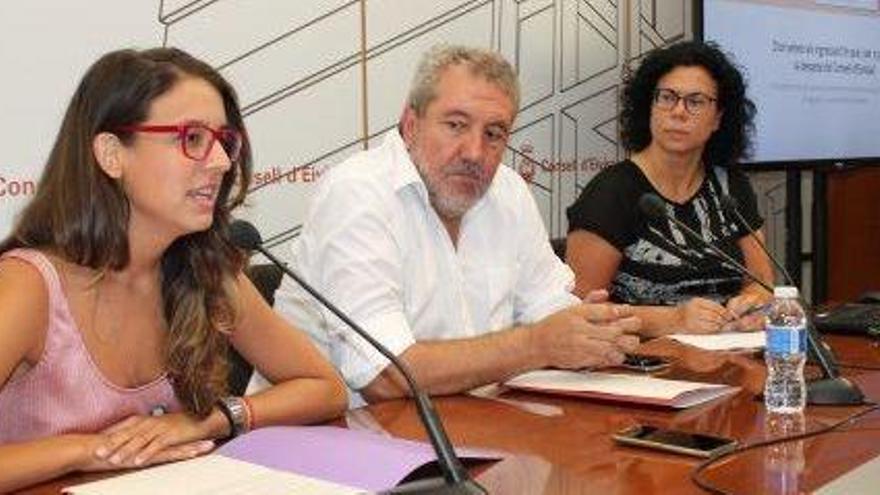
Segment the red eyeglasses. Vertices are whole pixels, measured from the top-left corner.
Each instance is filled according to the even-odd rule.
[[[123,126],[116,130],[124,132],[162,133],[173,133],[177,134],[183,154],[188,158],[197,161],[205,160],[210,153],[215,142],[219,141],[223,149],[230,161],[234,162],[239,159],[244,139],[241,132],[231,127],[225,127],[215,130],[202,123],[187,123],[174,125],[141,125]]]

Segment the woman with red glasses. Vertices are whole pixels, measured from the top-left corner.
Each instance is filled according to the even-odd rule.
[[[569,222],[566,258],[576,275],[576,290],[582,295],[599,288],[608,288],[612,301],[632,304],[642,323],[642,332],[650,337],[672,332],[702,333],[763,328],[763,316],[756,310],[772,296],[686,234],[669,216],[687,225],[705,241],[716,246],[768,283],[774,278],[770,261],[749,231],[760,231],[763,221],[758,212],[755,195],[746,176],[735,165],[749,150],[755,107],[745,94],[746,86],[739,71],[715,45],[696,42],[683,42],[649,52],[622,90],[621,144],[631,157],[599,173],[584,189],[576,202],[567,211]],[[657,218],[650,218],[640,207],[647,196]],[[730,205],[735,203],[738,212],[731,211]]]
[[[176,49],[124,50],[106,54],[90,68],[72,98],[33,200],[23,211],[12,233],[0,248],[0,493],[72,472],[130,468],[192,457],[210,450],[214,442],[262,425],[319,422],[342,413],[346,403],[344,388],[335,371],[301,332],[294,330],[271,310],[242,272],[246,259],[227,239],[231,210],[242,203],[251,175],[251,154],[235,93],[228,83],[208,65]],[[228,395],[226,351],[231,345],[276,385],[247,399]]]

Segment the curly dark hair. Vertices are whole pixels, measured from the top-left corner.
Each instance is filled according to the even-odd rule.
[[[621,99],[620,133],[622,147],[631,152],[643,151],[651,142],[650,118],[657,82],[676,67],[702,67],[710,73],[718,87],[718,109],[723,112],[719,129],[712,134],[703,151],[702,161],[708,165],[729,166],[750,155],[754,128],[755,105],[746,95],[746,84],[739,70],[716,44],[709,42],[685,41],[651,51],[644,58],[637,70],[625,81]]]

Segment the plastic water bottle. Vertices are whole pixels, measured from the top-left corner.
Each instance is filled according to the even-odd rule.
[[[765,358],[768,373],[764,394],[765,407],[769,413],[797,413],[804,410],[806,398],[806,386],[804,376],[804,366],[806,358],[806,314],[799,301],[799,293],[796,287],[785,286],[774,288],[774,300],[766,320],[766,344]]]

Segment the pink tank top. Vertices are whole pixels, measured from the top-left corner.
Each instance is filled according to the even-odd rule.
[[[44,348],[39,360],[31,369],[16,370],[0,392],[0,443],[16,442],[68,433],[95,433],[129,416],[137,414],[145,415],[160,407],[167,411],[180,411],[180,405],[165,374],[150,383],[134,388],[117,387],[107,379],[92,360],[71,312],[57,272],[47,257],[38,251],[27,249],[18,249],[6,253],[3,257],[12,257],[26,261],[39,269],[48,290],[49,311]]]

